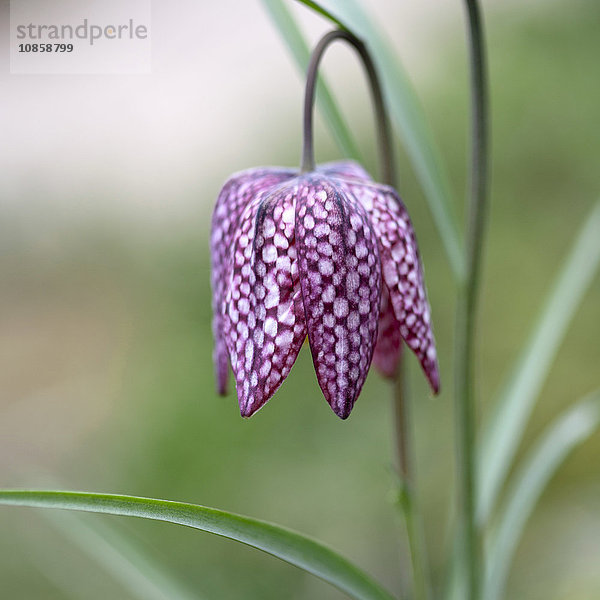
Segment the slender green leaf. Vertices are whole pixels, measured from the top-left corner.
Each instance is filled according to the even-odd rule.
[[[345,122],[329,88],[322,76],[320,76],[317,85],[317,104],[323,115],[341,152],[347,157],[362,162],[361,154],[355,141]],[[281,34],[284,42],[285,42],[303,74],[306,72],[310,56],[310,51],[308,45],[293,18],[284,0],[263,0],[263,3]]]
[[[183,525],[239,541],[277,557],[306,571],[330,583],[354,598],[365,600],[391,600],[392,596],[366,574],[337,553],[319,542],[296,532],[273,524],[220,510],[191,504],[139,497],[78,492],[0,490],[0,504],[46,508],[57,508],[144,518]]]
[[[152,559],[144,549],[130,538],[126,538],[117,530],[110,526],[106,519],[92,520],[72,511],[42,511],[41,516],[54,528],[109,574],[133,595],[143,600],[199,600],[198,594],[186,589],[182,583],[166,570],[164,566]],[[43,480],[45,486],[55,488],[61,486],[50,473],[38,473],[37,480]]]
[[[509,568],[526,523],[548,482],[572,449],[587,439],[600,424],[600,391],[574,405],[556,420],[533,449],[515,478],[510,490],[506,507],[502,514],[498,528],[490,541],[488,554],[487,573],[484,597],[488,600],[497,600],[501,598]]]
[[[104,524],[90,523],[89,519],[84,519],[73,513],[60,514],[53,511],[46,511],[42,513],[47,521],[75,545],[98,564],[134,596],[144,600],[199,600],[200,596],[187,590],[167,572],[163,566],[152,560],[135,544],[129,539],[124,538],[120,533]]]
[[[465,560],[465,554],[462,541],[457,533],[452,540],[451,553],[449,557],[448,577],[445,583],[444,596],[445,600],[462,600],[467,597],[466,587],[467,581],[467,568]]]
[[[341,29],[349,31],[348,27],[338,19],[330,12],[318,3],[311,0],[297,0],[319,14],[330,20]]]
[[[55,545],[50,546],[36,539],[36,543],[29,542],[22,537],[17,542],[21,547],[19,552],[27,557],[27,567],[33,571],[37,571],[49,585],[57,591],[52,597],[56,596],[62,600],[80,600],[84,598],[88,600],[106,600],[106,588],[102,586],[90,586],[90,573],[80,567],[74,570],[72,564],[62,556],[57,560],[58,556]],[[11,544],[11,552],[15,549]],[[7,583],[3,581],[3,588]]]
[[[598,202],[586,219],[567,258],[537,323],[498,397],[495,411],[482,437],[482,446],[480,450],[479,477],[480,484],[477,511],[478,521],[482,524],[488,519],[511,464],[534,406],[569,324],[600,265],[600,202]]]
[[[446,250],[450,264],[457,280],[462,281],[465,273],[461,239],[453,204],[449,181],[441,160],[441,154],[438,149],[415,91],[395,51],[358,0],[322,0],[318,2],[302,3],[313,5],[313,9],[333,20],[335,24],[341,23],[346,28],[365,41],[374,55],[374,59],[381,71],[383,85],[392,119],[401,134],[408,154],[427,198],[431,212]]]

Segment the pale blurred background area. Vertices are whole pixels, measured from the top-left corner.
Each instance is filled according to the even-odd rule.
[[[234,393],[219,399],[213,382],[208,238],[212,205],[230,173],[257,165],[298,165],[301,145],[302,77],[261,2],[152,2],[152,73],[136,75],[10,75],[8,52],[9,3],[0,3],[0,487],[52,487],[133,494],[199,503],[274,521],[323,539],[395,590],[403,587],[408,559],[401,522],[389,497],[393,483],[390,386],[372,372],[350,419],[342,423],[331,412],[318,388],[308,349],[304,348],[288,380],[261,412],[248,421],[240,419]],[[483,402],[480,422],[488,416],[494,395],[526,338],[560,265],[589,209],[600,196],[600,77],[600,4],[595,0],[483,1],[488,35],[493,131],[492,200],[479,333],[478,390]],[[596,435],[568,459],[550,485],[526,531],[512,571],[506,598],[534,600],[587,600],[600,596],[600,435]],[[410,360],[419,479],[433,574],[443,581],[446,520],[451,511],[453,461],[452,360],[454,289],[444,250],[400,137],[396,138],[401,193],[412,215],[424,260],[442,372],[442,395],[431,399],[420,371]],[[450,175],[457,212],[462,215],[468,122],[467,73],[462,2],[374,0],[365,4],[399,53],[422,102]],[[84,523],[117,532],[200,599],[339,599],[342,594],[291,566],[227,540],[175,526],[88,515]],[[34,510],[0,509],[0,597],[20,599],[137,598],[100,559],[81,550],[82,537]],[[596,277],[562,345],[519,452],[523,454],[554,416],[600,383],[600,281]],[[362,71],[350,50],[334,47],[323,69],[374,175],[378,174],[371,107]],[[312,45],[330,26],[295,2],[288,3]],[[316,119],[317,160],[341,158],[324,122]]]

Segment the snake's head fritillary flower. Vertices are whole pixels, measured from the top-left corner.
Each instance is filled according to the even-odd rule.
[[[385,376],[396,376],[403,341],[416,354],[435,393],[439,390],[439,377],[430,314],[415,237],[406,208],[393,188],[373,182],[364,169],[355,163],[347,161],[322,165],[313,172],[304,173],[284,168],[254,168],[234,175],[227,181],[218,198],[213,217],[211,243],[215,350],[214,354],[218,392],[225,394],[229,363],[234,372],[241,415],[248,418],[267,402],[286,378],[307,336],[320,388],[334,412],[343,419],[348,417],[360,392],[372,361]]]

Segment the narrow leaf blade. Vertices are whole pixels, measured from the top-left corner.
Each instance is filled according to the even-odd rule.
[[[600,201],[593,208],[580,231],[549,296],[536,325],[512,369],[509,377],[496,402],[496,409],[482,436],[482,446],[480,450],[479,479],[480,483],[477,513],[479,522],[483,523],[488,519],[511,464],[538,396],[569,325],[600,264]]]
[[[489,544],[485,599],[490,600],[498,600],[502,594],[511,562],[525,526],[537,502],[548,482],[570,452],[589,437],[600,424],[600,391],[581,401],[560,416],[547,431],[532,451],[515,477],[506,507],[502,514],[499,526]]]
[[[310,0],[297,0],[309,8],[325,17],[330,20],[338,27],[344,30],[349,31],[348,27],[344,23],[334,16],[331,12],[327,11],[324,7],[317,2]]]
[[[277,557],[306,571],[330,583],[354,598],[364,600],[391,600],[392,596],[366,574],[340,555],[319,542],[296,532],[273,524],[228,512],[192,504],[130,496],[77,492],[14,490],[0,490],[0,504],[46,508],[57,508],[151,519],[187,526],[238,541]]]
[[[115,530],[105,525],[94,524],[72,512],[62,514],[52,511],[42,513],[50,524],[101,567],[135,597],[145,600],[200,600],[200,596],[187,590],[166,571],[163,566],[151,559],[138,547]]]

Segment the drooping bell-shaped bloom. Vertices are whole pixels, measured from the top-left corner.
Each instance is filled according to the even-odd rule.
[[[219,394],[226,393],[229,363],[234,371],[241,416],[249,417],[267,402],[286,378],[307,336],[319,385],[334,412],[344,420],[349,415],[360,392],[372,361],[386,377],[396,376],[403,340],[417,356],[435,394],[439,388],[439,376],[430,313],[415,236],[405,207],[393,188],[373,182],[364,169],[352,161],[324,164],[308,174],[285,168],[254,168],[231,176],[221,191],[213,214],[211,242],[212,262],[214,357]]]

